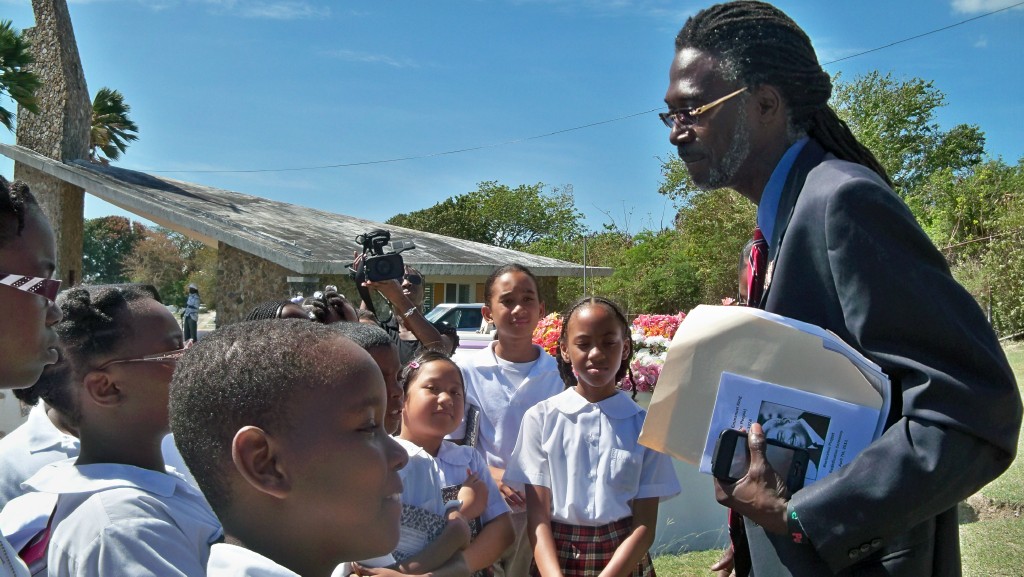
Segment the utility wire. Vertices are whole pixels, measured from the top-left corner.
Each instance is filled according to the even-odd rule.
[[[149,173],[259,173],[305,171],[391,163],[439,157],[504,146],[520,143],[616,122],[660,111],[664,108],[660,106],[653,109],[610,119],[527,137],[482,145],[427,154],[376,160],[313,166],[265,169],[208,170],[148,170]],[[1001,8],[942,27],[896,41],[877,47],[822,63],[823,67],[885,49],[957,27],[1001,12],[1024,6],[1024,0],[1011,5]]]

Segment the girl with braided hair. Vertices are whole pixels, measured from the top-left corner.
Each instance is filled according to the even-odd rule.
[[[161,576],[168,575],[204,575],[210,545],[221,537],[220,525],[200,492],[165,466],[161,443],[168,432],[168,388],[176,362],[188,347],[175,318],[160,301],[155,288],[144,285],[105,285],[72,288],[57,296],[64,318],[55,327],[60,339],[60,361],[46,371],[32,391],[61,413],[80,438],[78,458],[47,464],[24,484],[35,491],[11,501],[2,516],[18,515],[27,521],[21,527],[26,545],[21,554],[36,569],[46,568],[50,576],[121,574]],[[44,520],[32,534],[32,518]]]
[[[535,553],[531,574],[547,577],[654,576],[654,570],[648,550],[654,542],[659,503],[681,492],[670,457],[639,445],[639,435],[646,413],[617,386],[626,374],[633,353],[629,325],[617,304],[600,297],[584,297],[565,310],[559,341],[558,368],[567,389],[527,410],[513,454],[505,474],[505,483],[525,483],[529,534]]]
[[[53,327],[61,318],[60,309],[53,303],[61,282],[51,280],[56,264],[56,252],[54,235],[49,223],[26,185],[21,181],[9,182],[0,175],[0,286],[0,334],[0,389],[28,387],[37,380],[46,365],[57,362],[57,338]],[[28,577],[30,573],[5,538],[0,537],[0,577]]]

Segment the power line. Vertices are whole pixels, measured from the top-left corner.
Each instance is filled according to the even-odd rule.
[[[266,169],[246,169],[224,170],[209,169],[203,170],[148,170],[151,173],[251,173],[288,172],[341,168],[391,163],[432,158],[510,145],[543,138],[612,123],[660,111],[664,108],[660,106],[653,109],[606,120],[586,124],[527,137],[482,145],[427,154],[376,160],[313,166]],[[1001,8],[942,27],[892,42],[888,44],[832,60],[821,64],[823,67],[885,49],[957,27],[1001,12],[1024,6],[1024,0],[1011,5]]]

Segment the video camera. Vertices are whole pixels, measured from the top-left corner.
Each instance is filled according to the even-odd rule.
[[[353,270],[357,281],[364,279],[375,282],[402,278],[404,274],[404,262],[399,253],[416,248],[412,241],[406,241],[390,243],[391,235],[389,231],[380,229],[375,229],[356,237],[355,241],[363,246],[362,262],[358,270]]]

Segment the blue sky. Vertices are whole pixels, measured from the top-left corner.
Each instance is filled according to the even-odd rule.
[[[671,224],[674,208],[658,193],[660,160],[674,153],[654,112],[636,115],[662,107],[675,34],[688,16],[707,3],[677,0],[396,0],[385,2],[350,2],[318,0],[70,0],[69,5],[90,94],[107,85],[124,93],[141,134],[118,165],[166,176],[380,221],[475,189],[478,182],[492,180],[513,186],[542,182],[551,186],[573,185],[577,204],[592,229],[610,222],[633,231]],[[1017,8],[913,41],[826,66],[848,79],[872,70],[932,80],[948,99],[938,118],[944,129],[959,123],[978,124],[986,134],[988,153],[1014,163],[1024,155],[1024,10]],[[776,2],[810,34],[822,62],[842,58],[1013,4],[1020,0],[837,0],[826,2]],[[294,168],[416,157],[475,147],[483,149],[398,162],[326,169],[273,172],[186,172]],[[23,29],[34,24],[29,0],[0,0],[0,17]],[[87,196],[86,217],[124,213]],[[13,165],[2,157],[0,173],[11,177]],[[530,138],[595,123],[603,123],[542,138]],[[13,143],[14,135],[3,131],[0,142]]]

